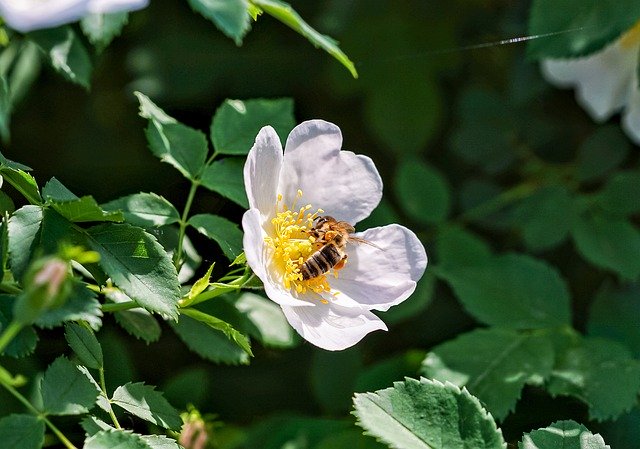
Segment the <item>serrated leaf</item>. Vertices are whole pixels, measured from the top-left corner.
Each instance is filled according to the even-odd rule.
[[[117,388],[114,393],[111,402],[138,417],[155,424],[168,429],[177,430],[182,426],[182,420],[179,414],[168,402],[160,392],[155,391],[155,387],[147,385],[143,383],[128,383]]]
[[[595,199],[597,204],[602,208],[607,211],[615,214],[628,215],[636,213],[640,210],[640,203],[637,199],[637,195],[640,190],[640,170],[629,170],[617,173],[609,179],[601,191],[597,194]]]
[[[231,341],[219,331],[197,320],[191,318],[183,314],[178,322],[172,325],[174,330],[187,347],[205,359],[218,363],[223,363],[233,365],[243,364],[244,365],[249,364],[249,355],[235,343]]]
[[[554,449],[558,448],[569,449],[610,449],[610,446],[606,445],[602,437],[598,434],[595,435],[584,426],[572,420],[558,421],[545,428],[539,429],[524,435],[523,440],[518,445],[518,449]]]
[[[43,186],[42,192],[42,197],[47,200],[51,200],[59,202],[71,201],[81,199],[72,192],[57,179],[58,178],[53,177]]]
[[[554,352],[551,340],[543,335],[518,333],[513,330],[494,329],[480,329],[467,333],[433,348],[423,362],[422,375],[444,382],[450,382],[460,387],[465,386],[471,394],[479,398],[496,419],[503,420],[515,407],[524,385],[528,383],[539,384],[550,375],[554,362]]]
[[[567,58],[581,56],[597,51],[605,45],[617,38],[635,24],[639,17],[640,5],[639,0],[535,0],[530,9],[528,35],[540,35],[553,34],[540,39],[529,40],[528,55],[536,59],[545,58]]]
[[[162,435],[141,435],[141,439],[147,444],[150,449],[182,449],[175,440]]]
[[[32,204],[39,204],[41,200],[39,189],[34,177],[25,171],[18,169],[11,168],[3,166],[0,166],[0,173],[5,180],[9,183]]]
[[[240,158],[226,158],[207,166],[203,172],[201,181],[203,186],[231,200],[245,208],[249,207],[244,185],[243,176],[244,159]]]
[[[354,78],[358,77],[354,64],[338,46],[336,41],[329,37],[321,34],[314,29],[301,18],[289,4],[278,0],[252,0],[252,4],[256,5],[265,12],[278,20],[300,34],[311,42],[315,47],[323,49],[348,69]]]
[[[56,359],[47,369],[42,380],[41,388],[44,412],[54,415],[74,415],[86,413],[94,406],[98,397],[99,391],[78,368],[78,367],[63,356]]]
[[[139,339],[143,340],[148,344],[156,341],[160,338],[161,332],[161,328],[158,322],[153,315],[146,310],[138,308],[136,309],[114,312],[115,321],[130,334]],[[131,301],[131,299],[123,293],[118,290],[108,290],[105,294],[106,297],[115,303],[119,303]]]
[[[498,448],[505,449],[506,444],[492,417],[482,407],[479,401],[465,390],[452,385],[426,379],[417,380],[408,378],[403,382],[395,382],[393,387],[371,393],[357,393],[354,398],[355,414],[358,419],[357,424],[365,429],[366,433],[397,449],[445,449],[453,447],[481,448],[488,449]]]
[[[74,282],[73,289],[66,302],[59,307],[48,309],[39,316],[35,322],[36,325],[43,328],[52,328],[58,326],[67,321],[77,321],[82,320],[87,322],[92,329],[97,330],[101,327],[102,323],[101,318],[103,314],[96,294],[87,288],[86,284],[79,282]]]
[[[217,330],[223,333],[229,340],[237,345],[250,356],[253,356],[248,338],[237,330],[230,324],[218,318],[195,309],[191,308],[185,308],[181,309],[181,314],[182,314],[199,321],[213,329]]]
[[[52,202],[51,207],[68,220],[72,222],[90,222],[94,221],[98,222],[102,221],[121,222],[125,219],[123,215],[120,211],[104,211],[92,196],[85,196],[75,200],[59,202]]]
[[[176,223],[180,220],[180,215],[174,206],[167,200],[163,197],[154,193],[144,193],[140,193],[134,194],[119,198],[102,205],[103,209],[109,211],[121,211],[124,217],[125,221],[131,224],[145,228],[156,227]]]
[[[135,434],[130,431],[115,429],[101,430],[85,440],[85,443],[82,449],[156,449],[147,444],[144,440],[141,435]]]
[[[252,293],[244,293],[233,302],[234,307],[243,314],[243,317],[248,321],[247,332],[253,337],[260,341],[264,346],[273,347],[286,348],[294,346],[298,341],[297,335],[287,321],[280,307],[272,301]]]
[[[0,168],[7,168],[15,170],[30,171],[32,170],[32,168],[23,164],[7,159],[1,152],[0,154]]]
[[[208,150],[206,138],[203,133],[178,122],[153,103],[149,98],[139,92],[135,92],[140,104],[140,116],[149,120],[149,124],[146,129],[146,134],[150,149],[154,155],[173,166],[187,178],[193,181],[199,175],[204,166]]]
[[[68,26],[56,28],[34,31],[28,35],[40,48],[47,56],[52,67],[67,79],[84,87],[89,88],[92,69],[92,65],[90,57],[86,49],[72,28]]]
[[[8,246],[10,267],[16,279],[21,279],[27,268],[33,251],[37,243],[37,238],[41,225],[43,217],[43,210],[39,206],[27,205],[17,210],[10,218],[8,224],[8,228],[9,242]]]
[[[218,243],[226,257],[230,260],[234,260],[242,251],[242,244],[243,234],[236,224],[222,217],[209,214],[198,214],[193,216],[189,219],[188,224],[196,229],[202,234]]]
[[[209,266],[209,268],[206,273],[194,283],[187,294],[187,298],[192,299],[194,298],[204,291],[210,284],[210,280],[213,269],[215,265],[215,262]]]
[[[20,331],[0,354],[16,358],[20,358],[30,354],[35,350],[38,340],[38,336],[32,326],[25,326]],[[0,294],[0,332],[6,328],[13,320],[13,310],[16,297],[12,295]]]
[[[96,337],[90,329],[82,325],[75,323],[68,323],[65,327],[65,337],[69,345],[82,363],[89,368],[98,369],[103,367],[103,358],[102,349]]]
[[[125,293],[149,311],[161,313],[173,319],[177,319],[177,304],[180,297],[179,288],[179,283],[176,270],[169,256],[155,238],[141,229],[125,224],[106,224],[93,227],[87,230],[89,248],[98,252],[101,256],[99,264],[102,268]]]
[[[449,214],[451,205],[450,192],[446,180],[438,171],[415,158],[406,158],[399,165],[395,178],[395,186],[397,198],[400,205],[410,217],[422,223],[430,224],[444,221]]]
[[[603,337],[618,341],[628,347],[633,353],[636,358],[640,358],[640,285],[634,284],[617,287],[613,286],[611,282],[606,282],[597,292],[590,308],[587,329],[589,336]]]
[[[248,0],[188,0],[192,8],[214,23],[224,34],[233,39],[238,46],[242,43],[242,39],[250,27],[250,17],[248,12],[249,4]]]
[[[577,218],[572,229],[572,235],[577,249],[582,256],[590,262],[598,266],[615,272],[620,275],[623,279],[634,280],[640,276],[640,231],[629,221],[624,218],[595,213],[581,215]]]
[[[80,424],[83,429],[88,437],[90,437],[101,431],[115,430],[115,428],[100,419],[90,415],[81,420]]]
[[[44,421],[33,415],[17,414],[13,414],[0,419],[0,440],[5,449],[40,449],[44,443],[45,426]]]
[[[106,48],[113,39],[120,34],[123,28],[128,23],[128,12],[118,12],[107,14],[90,14],[84,17],[80,22],[81,29],[90,42],[100,50]]]
[[[611,125],[601,126],[583,142],[578,151],[576,162],[576,172],[577,176],[580,181],[591,181],[602,177],[622,163],[627,156],[630,150],[630,145],[628,140],[622,132],[619,126]]]
[[[448,282],[463,305],[472,315],[485,324],[515,329],[524,329],[545,328],[565,325],[570,322],[570,304],[569,292],[565,282],[555,268],[542,261],[523,254],[508,254],[484,260],[479,264],[438,270],[436,274]]]
[[[598,338],[585,338],[560,353],[547,388],[552,395],[570,395],[582,400],[589,405],[589,414],[591,419],[600,420],[614,419],[622,413],[631,409],[637,402],[637,396],[640,392],[640,361],[632,359],[628,350],[617,342]]]
[[[269,125],[273,127],[281,139],[288,135],[296,124],[293,112],[293,100],[288,98],[280,99],[263,99],[237,100],[227,99],[216,111],[211,124],[210,133],[215,150],[220,154],[233,155],[247,155],[254,143],[256,136],[262,127]]]

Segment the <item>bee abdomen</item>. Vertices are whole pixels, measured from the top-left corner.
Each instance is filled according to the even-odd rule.
[[[342,260],[343,256],[336,245],[330,243],[324,246],[309,257],[301,267],[301,271],[303,280],[311,279],[320,276],[328,271]]]

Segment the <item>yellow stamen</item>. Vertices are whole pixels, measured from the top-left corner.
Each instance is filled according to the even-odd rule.
[[[637,21],[633,27],[622,35],[620,42],[622,47],[629,49],[640,44],[640,21]]]
[[[311,214],[312,205],[306,205],[296,210],[295,202],[302,197],[302,191],[298,189],[296,198],[291,208],[282,203],[282,195],[277,195],[276,216],[270,221],[273,225],[274,235],[265,238],[265,242],[273,248],[276,265],[277,269],[281,271],[283,284],[286,289],[291,289],[298,293],[305,293],[310,290],[316,293],[330,292],[330,287],[325,274],[312,279],[302,280],[301,268],[304,263],[317,249],[314,238],[307,231],[313,228],[313,221],[323,212],[320,208]]]

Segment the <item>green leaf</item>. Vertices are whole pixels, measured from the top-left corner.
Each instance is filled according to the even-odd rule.
[[[243,176],[244,159],[240,158],[226,158],[207,166],[203,173],[201,182],[203,186],[231,200],[244,208],[248,208],[249,206],[245,190]]]
[[[57,178],[53,177],[45,184],[42,190],[42,198],[50,200],[57,202],[61,202],[72,201],[80,199],[79,197],[72,192],[57,179]]]
[[[44,411],[49,414],[58,415],[74,415],[86,413],[95,405],[99,391],[91,381],[79,370],[77,366],[63,356],[56,359],[47,369],[42,380],[41,388]]]
[[[104,224],[87,229],[89,248],[98,252],[101,257],[99,263],[101,267],[125,293],[149,311],[161,313],[173,319],[177,319],[177,303],[180,298],[179,283],[176,270],[170,258],[155,238],[141,229],[125,224]]]
[[[577,218],[572,229],[572,235],[578,252],[586,259],[595,265],[615,272],[620,275],[623,279],[634,280],[640,276],[640,232],[632,223],[624,218],[595,213],[586,213]]]
[[[598,291],[590,307],[587,329],[589,335],[609,338],[627,346],[633,353],[636,358],[640,358],[640,285],[637,283],[616,288],[610,282],[606,282]]]
[[[163,197],[154,193],[143,193],[141,192],[116,199],[100,206],[105,210],[110,211],[121,211],[125,221],[133,225],[148,228],[161,226],[176,223],[180,220],[180,215],[174,206],[167,200]]]
[[[640,1],[634,0],[535,0],[530,9],[528,35],[542,35],[553,33],[553,35],[529,41],[528,53],[530,57],[537,59],[548,58],[567,58],[581,56],[594,52],[615,39],[634,25],[640,15]]]
[[[333,432],[322,439],[318,445],[314,446],[314,449],[333,449],[340,448],[344,449],[348,448],[367,449],[385,449],[387,446],[365,436],[361,432],[356,429],[349,429],[349,430],[338,432]]]
[[[352,428],[349,422],[343,420],[299,417],[301,416],[275,416],[264,420],[253,426],[248,433],[245,440],[239,445],[237,449],[298,449],[317,448],[317,444],[326,437]]]
[[[640,171],[636,170],[630,170],[617,173],[611,178],[608,181],[600,192],[596,196],[596,203],[605,210],[615,214],[628,215],[636,213],[640,211],[640,203],[637,199],[637,195],[640,190]]]
[[[41,202],[41,198],[38,186],[34,178],[30,174],[23,170],[1,165],[0,166],[0,173],[5,180],[9,183],[32,204],[38,204]]]
[[[41,30],[30,33],[29,36],[40,48],[47,56],[52,67],[67,79],[88,89],[90,85],[90,80],[92,69],[92,63],[88,52],[72,28],[68,26],[51,29]]]
[[[37,238],[40,231],[43,215],[42,207],[30,205],[26,205],[17,210],[10,218],[8,222],[8,233],[9,237],[8,244],[10,268],[16,279],[21,279],[25,272],[30,261],[32,253],[35,249],[37,245]]]
[[[218,330],[209,326],[202,322],[183,314],[178,322],[179,323],[171,324],[177,334],[187,347],[205,359],[218,363],[223,363],[233,365],[242,364],[244,365],[249,364],[249,354],[241,348],[235,343],[231,341]]]
[[[68,343],[83,364],[89,368],[98,369],[103,367],[103,355],[101,346],[91,329],[80,324],[74,323],[68,323],[65,327],[65,336]]]
[[[100,419],[90,415],[82,419],[80,423],[81,427],[85,430],[87,437],[90,437],[101,431],[108,430],[114,430],[116,429]]]
[[[120,34],[123,28],[128,23],[128,12],[118,12],[107,14],[91,14],[84,17],[80,22],[81,29],[90,42],[100,50],[106,48],[113,39]]]
[[[554,449],[558,448],[569,449],[610,449],[610,446],[606,445],[602,437],[598,434],[595,435],[584,426],[572,420],[558,421],[545,428],[539,429],[524,435],[523,440],[518,445],[518,449]]]
[[[530,383],[540,385],[551,373],[554,362],[554,350],[551,340],[543,335],[528,334],[494,328],[492,329],[479,329],[459,336],[455,339],[437,346],[428,354],[423,363],[422,374],[442,382],[450,382],[460,387],[465,386],[469,392],[479,398],[496,419],[502,420],[513,411],[525,384]]]
[[[143,383],[128,383],[123,386],[117,388],[114,393],[111,402],[138,417],[162,427],[174,430],[178,430],[182,425],[182,420],[179,414],[168,402],[160,392],[155,391],[155,387],[147,385]]]
[[[252,293],[244,293],[233,302],[234,307],[240,312],[247,321],[247,332],[267,347],[288,348],[293,346],[299,341],[295,332],[288,323],[280,307],[272,301]]]
[[[320,34],[303,20],[293,9],[290,5],[278,0],[252,0],[252,3],[260,8],[265,12],[278,20],[300,34],[311,42],[316,48],[320,48],[327,52],[349,70],[353,77],[357,79],[358,75],[354,65],[338,46],[336,41],[327,36]]]
[[[249,4],[247,0],[188,0],[192,8],[214,23],[224,34],[233,39],[237,45],[240,45],[244,36],[250,28],[250,16],[248,12]]]
[[[73,289],[65,303],[58,307],[49,309],[40,315],[35,322],[36,325],[43,328],[52,328],[58,326],[67,321],[77,321],[81,320],[87,322],[92,329],[96,330],[100,328],[102,324],[102,311],[96,294],[87,288],[86,284],[74,280]]]
[[[1,153],[0,154],[0,168],[6,168],[14,170],[29,171],[33,170],[30,167],[25,165],[8,159]]]
[[[622,413],[630,410],[637,402],[637,396],[640,392],[640,361],[632,359],[628,350],[617,342],[598,338],[584,338],[560,353],[547,388],[552,395],[570,395],[582,400],[589,405],[589,414],[591,419],[600,420],[614,419]]]
[[[85,442],[83,449],[110,449],[114,448],[119,449],[180,449],[180,446],[174,440],[158,435],[139,435],[126,430],[109,429],[100,431],[89,437]]]
[[[114,312],[114,317],[117,323],[131,335],[139,339],[143,340],[148,344],[156,341],[160,338],[161,332],[161,327],[153,315],[146,310],[138,308],[136,309]],[[119,303],[131,301],[129,297],[120,291],[115,289],[110,289],[105,292],[106,297],[115,303]]]
[[[227,100],[217,109],[212,121],[210,133],[215,150],[220,154],[235,155],[247,155],[253,144],[260,129],[265,126],[272,126],[281,138],[288,135],[295,125],[295,119],[293,113],[293,100],[289,98],[276,99]]]
[[[16,358],[20,358],[30,354],[35,350],[38,340],[38,336],[32,326],[25,326],[20,331],[12,340],[2,353],[4,355]],[[0,332],[6,328],[13,320],[13,310],[16,297],[11,295],[4,294],[0,294]]]
[[[163,387],[164,395],[171,403],[175,404],[181,409],[185,409],[188,404],[203,404],[209,396],[212,379],[208,368],[200,365],[195,367],[189,367],[180,371],[176,374],[171,376],[166,382]]]
[[[472,315],[485,324],[500,326],[513,329],[524,329],[545,328],[565,325],[570,322],[570,304],[569,292],[565,282],[556,269],[542,261],[523,254],[509,254],[482,261],[480,264],[438,270],[436,274],[448,282],[464,306]]]
[[[101,222],[105,221],[118,222],[122,222],[124,218],[123,214],[119,211],[106,211],[101,208],[92,196],[85,196],[75,200],[59,202],[51,202],[51,207],[68,220],[72,222]]]
[[[400,205],[410,217],[421,223],[431,224],[442,222],[448,217],[451,206],[450,191],[446,180],[438,171],[415,158],[406,158],[400,163],[395,176],[395,190]]]
[[[187,298],[193,299],[203,292],[210,284],[210,280],[213,269],[215,265],[215,262],[210,265],[210,266],[206,273],[194,283],[187,294]]]
[[[520,202],[513,210],[513,219],[516,225],[521,228],[524,242],[528,249],[535,251],[547,250],[555,247],[564,241],[568,236],[575,217],[573,199],[569,191],[564,186],[552,185],[540,189]]]
[[[158,107],[147,97],[139,92],[135,92],[140,104],[140,116],[149,120],[149,124],[146,129],[146,135],[151,152],[163,161],[168,163],[178,170],[188,179],[195,180],[203,169],[208,150],[206,138],[203,133],[178,122]]]
[[[490,246],[481,238],[471,232],[456,226],[443,228],[439,233],[436,242],[436,250],[438,258],[438,265],[445,268],[450,267],[457,267],[471,265],[479,265],[485,260],[489,259],[492,255]]]
[[[4,75],[0,74],[0,135],[3,141],[7,142],[9,138],[10,132],[9,126],[10,122],[11,112],[12,107],[10,99],[10,93],[8,84],[6,79]]]
[[[598,179],[604,176],[623,162],[629,153],[630,149],[630,145],[628,140],[623,133],[619,126],[613,125],[600,126],[584,141],[578,150],[576,164],[576,173],[578,180],[583,182]]]
[[[242,251],[242,244],[243,234],[236,224],[222,217],[209,214],[198,214],[193,216],[189,219],[188,224],[196,229],[202,234],[218,243],[226,257],[230,260],[234,260]]]
[[[465,390],[452,385],[426,379],[417,380],[408,378],[403,382],[395,382],[393,387],[371,393],[357,393],[354,398],[355,414],[358,419],[357,424],[365,429],[366,433],[396,449],[444,449],[456,447],[493,449],[506,447],[501,431],[497,428],[492,416],[484,410],[479,401]]]
[[[250,356],[253,356],[248,338],[244,335],[236,330],[228,323],[220,319],[193,308],[183,308],[181,311],[182,314],[199,321],[205,324],[211,328],[221,332],[231,341],[237,345]]]
[[[45,427],[44,421],[33,415],[13,414],[0,419],[0,439],[5,449],[39,449],[44,445]]]

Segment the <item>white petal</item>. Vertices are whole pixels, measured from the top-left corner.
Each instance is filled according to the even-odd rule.
[[[280,305],[288,305],[302,307],[311,307],[316,306],[314,302],[307,301],[294,298],[290,292],[286,290],[279,279],[277,279],[275,270],[271,266],[271,259],[269,249],[264,240],[266,234],[261,225],[262,218],[260,212],[256,209],[250,209],[243,214],[242,224],[244,232],[243,241],[243,246],[248,264],[255,274],[263,282],[266,294],[272,300]]]
[[[423,276],[427,263],[427,256],[423,245],[412,231],[402,226],[394,225],[370,229],[357,236],[377,245],[379,248],[364,244],[348,244],[347,249],[348,259],[344,268],[338,272],[338,279],[328,278],[332,288],[340,292],[337,297],[345,296],[369,309],[385,311],[407,299],[415,290],[417,281]]]
[[[332,351],[345,349],[354,345],[370,332],[377,330],[387,330],[386,326],[379,318],[369,311],[359,309],[345,308],[331,303],[327,304],[319,304],[315,307],[295,307],[283,306],[282,309],[289,323],[304,339],[321,348]]]
[[[636,74],[633,81],[633,89],[629,98],[622,120],[622,126],[626,133],[636,145],[640,145],[640,90],[638,87],[638,79]]]
[[[250,206],[259,210],[265,220],[274,215],[277,196],[277,187],[283,159],[283,152],[279,137],[272,127],[266,126],[261,129],[256,138],[255,142],[248,155],[244,168],[244,183]]]
[[[9,27],[18,31],[23,32],[53,27],[75,21],[87,14],[86,0],[52,0],[44,2],[40,0],[0,0],[0,14]]]
[[[88,0],[88,12],[95,14],[111,13],[123,11],[131,11],[141,9],[147,6],[150,0]]]
[[[302,190],[303,198],[297,202],[300,206],[310,204],[315,208],[322,208],[327,215],[333,216],[337,219],[354,224],[367,217],[378,204],[382,195],[382,182],[378,172],[370,158],[347,151],[341,151],[342,136],[339,128],[333,124],[320,120],[311,120],[298,125],[290,134],[287,140],[278,192],[283,194],[286,204],[291,206],[298,190]]]
[[[619,40],[600,51],[587,57],[569,60],[545,60],[542,64],[542,73],[547,80],[559,87],[575,87],[577,100],[586,111],[597,121],[603,121],[607,119],[615,112],[625,105],[628,99],[630,85],[634,76],[638,59],[638,46],[622,46]]]

